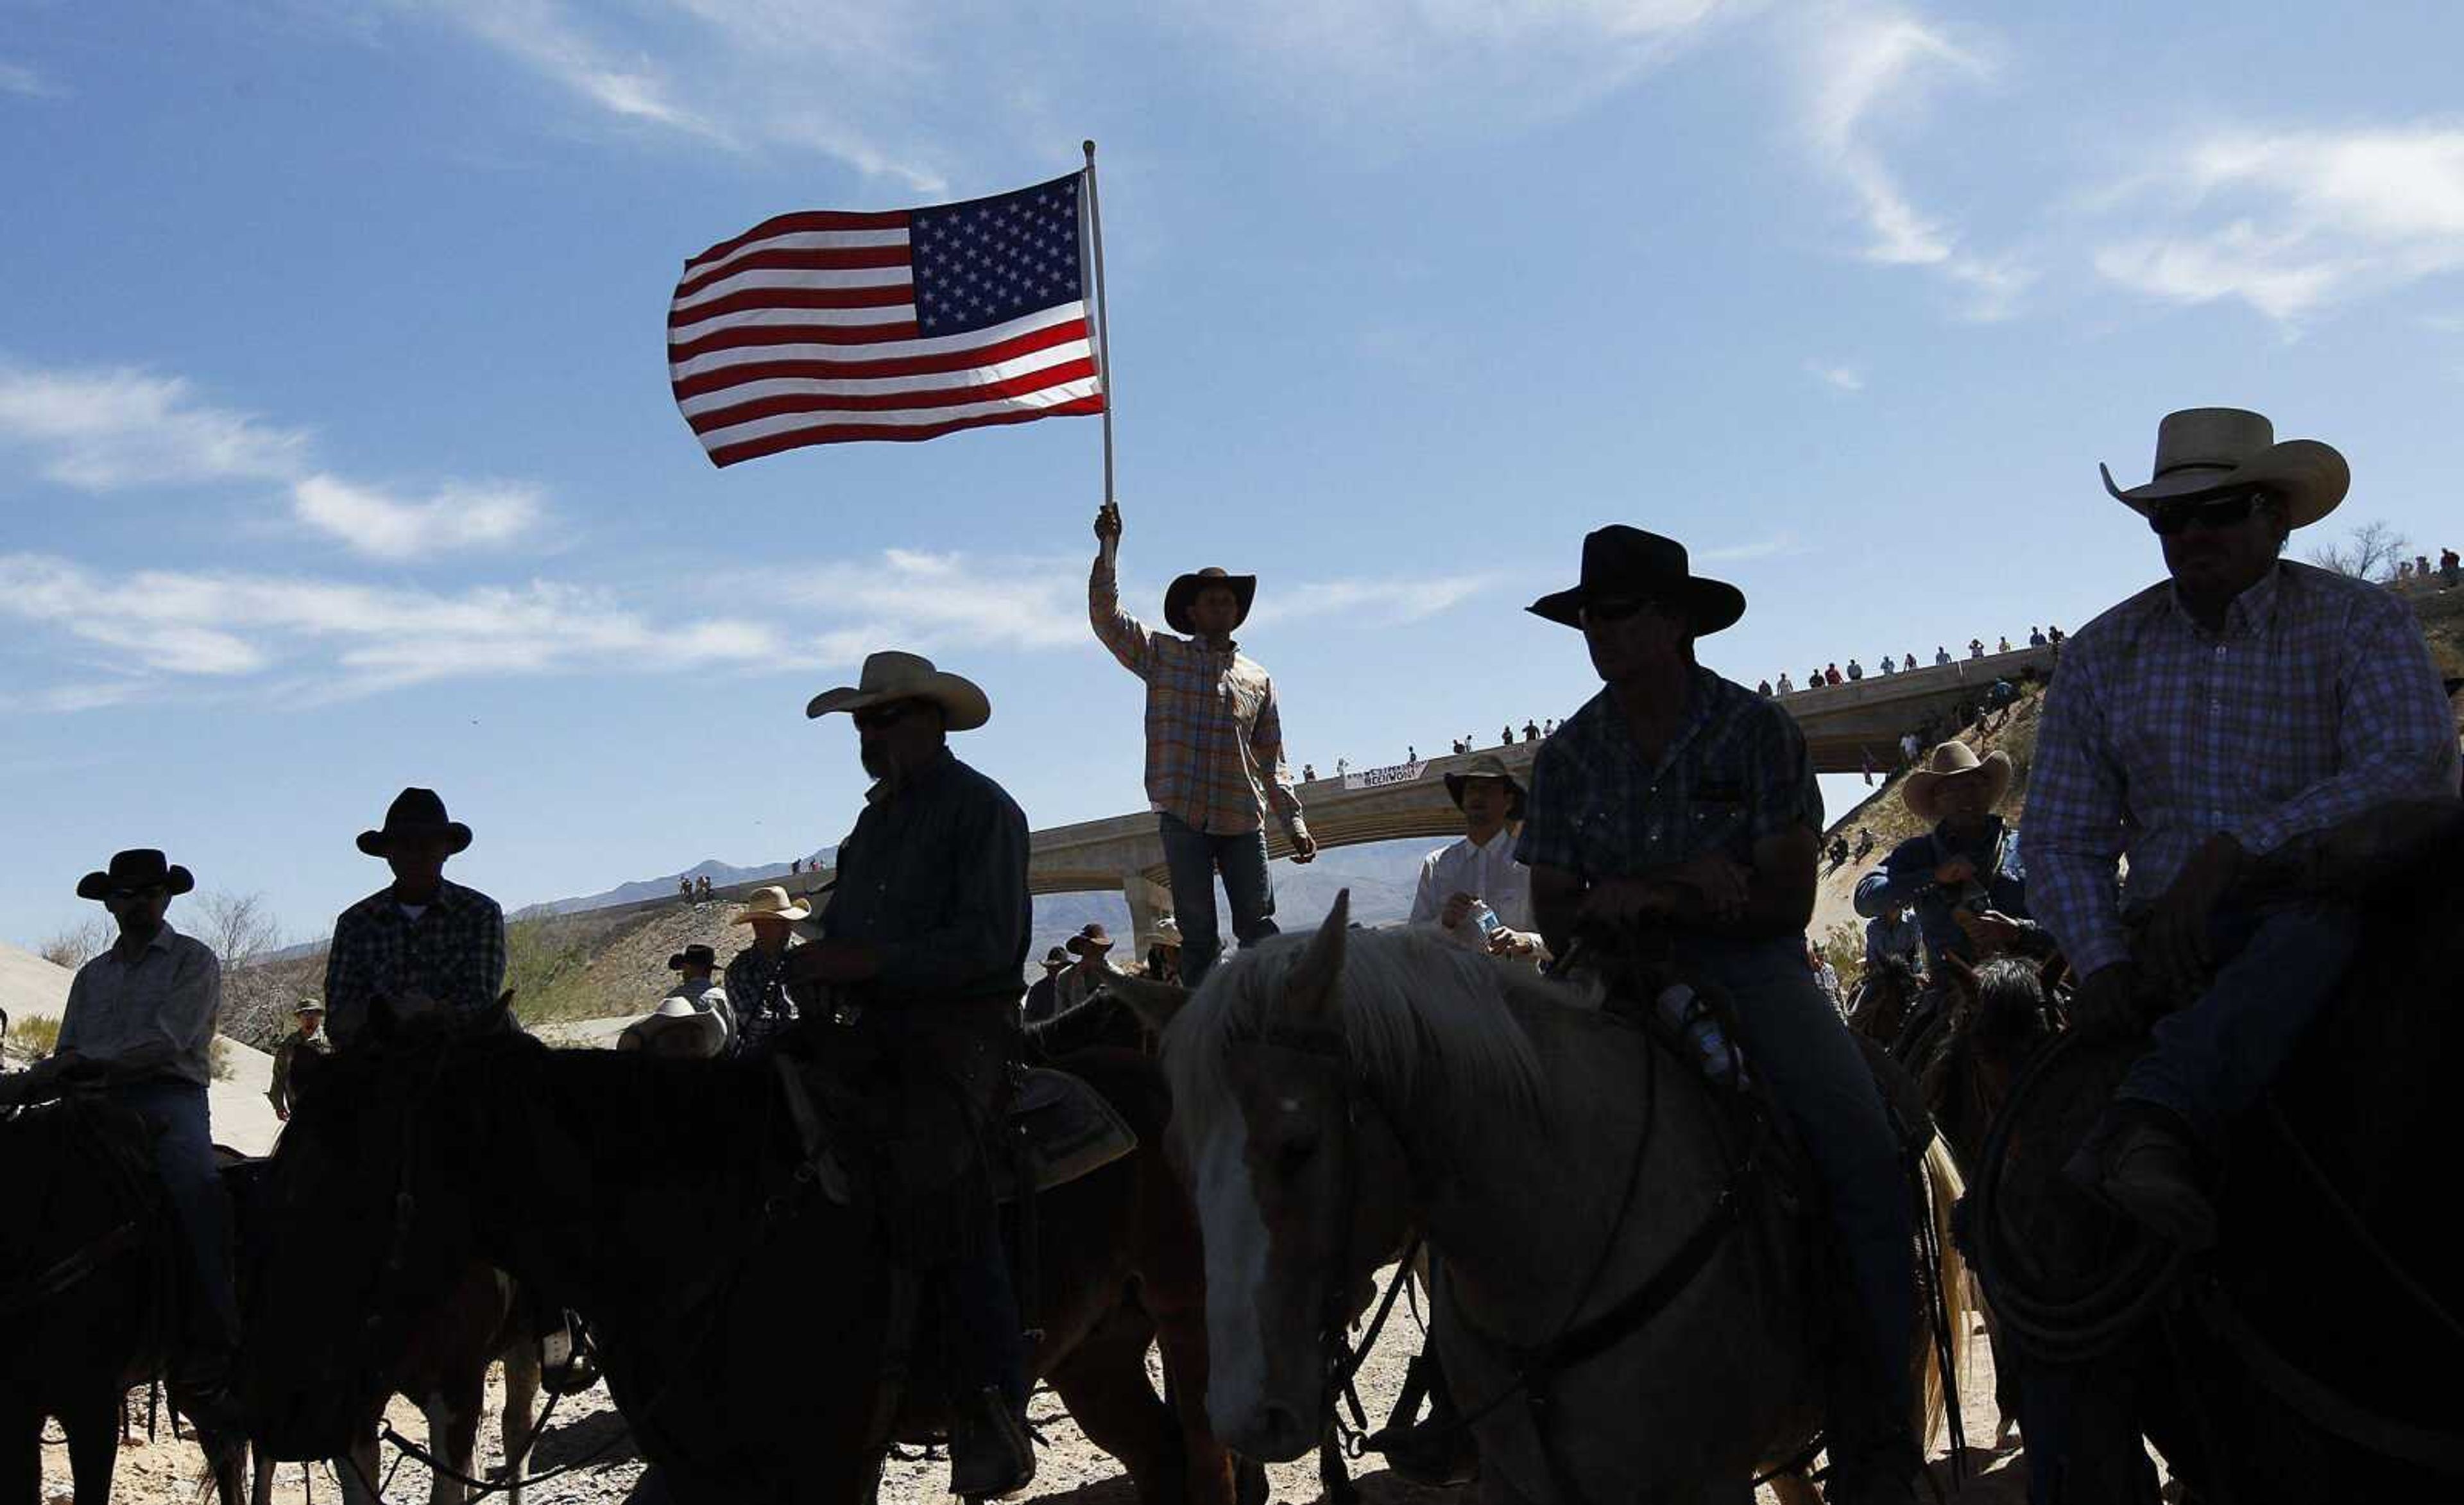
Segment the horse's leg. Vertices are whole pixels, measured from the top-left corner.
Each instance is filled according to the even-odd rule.
[[[381,1505],[377,1492],[382,1480],[379,1471],[381,1461],[378,1427],[382,1419],[381,1411],[378,1421],[372,1422],[354,1436],[345,1454],[333,1460],[333,1470],[340,1483],[344,1505]]]
[[[539,1343],[525,1335],[504,1350],[505,1395],[501,1425],[502,1449],[505,1461],[502,1482],[506,1487],[509,1505],[522,1505],[528,1462],[525,1452],[532,1440],[540,1385],[541,1364]]]
[[[251,1475],[250,1505],[272,1505],[275,1462],[268,1458],[260,1446],[250,1444]]]
[[[451,1384],[429,1393],[422,1403],[431,1452],[450,1470],[465,1477],[475,1477],[476,1439],[484,1406],[484,1359],[465,1372],[453,1376]],[[467,1505],[467,1487],[441,1471],[431,1474],[430,1505]]]
[[[1206,1411],[1208,1352],[1202,1307],[1192,1304],[1166,1304],[1151,1287],[1143,1296],[1155,1322],[1163,1369],[1167,1404],[1176,1416],[1184,1451],[1188,1497],[1192,1505],[1265,1505],[1267,1492],[1263,1465],[1236,1462],[1214,1435]]]
[[[116,1383],[108,1381],[64,1401],[57,1414],[66,1434],[77,1505],[108,1505],[116,1464],[123,1390]]]
[[[1178,1422],[1156,1396],[1146,1376],[1145,1358],[1151,1328],[1137,1310],[1126,1304],[1110,1315],[1046,1377],[1088,1439],[1122,1464],[1135,1484],[1141,1505],[1185,1505],[1189,1498],[1185,1450]]]

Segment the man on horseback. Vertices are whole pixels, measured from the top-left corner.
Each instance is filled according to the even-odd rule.
[[[1734,586],[1690,575],[1685,548],[1671,539],[1615,524],[1585,538],[1580,584],[1533,603],[1532,613],[1581,631],[1603,690],[1562,724],[1539,753],[1518,858],[1529,866],[1535,913],[1550,950],[1565,958],[1579,930],[1649,928],[1669,943],[1679,974],[1729,994],[1748,1060],[1797,1121],[1807,1154],[1821,1181],[1860,1309],[1829,1389],[1835,1500],[1909,1502],[1922,1459],[1911,1428],[1912,1220],[1895,1136],[1865,1060],[1816,986],[1804,960],[1821,823],[1821,799],[1802,734],[1785,711],[1698,664],[1694,640],[1736,623],[1746,603]]]
[[[977,1499],[1008,1494],[1031,1482],[1036,1463],[1023,1423],[1027,1393],[1021,1315],[1001,1245],[982,1145],[1000,1140],[1009,1096],[1008,1066],[1031,924],[1025,817],[1000,785],[952,756],[946,734],[983,726],[991,709],[979,687],[915,655],[887,651],[867,658],[857,686],[825,691],[807,705],[808,718],[847,711],[856,725],[864,769],[876,780],[853,830],[839,849],[836,895],[820,918],[824,936],[789,954],[790,977],[829,987],[890,1058],[900,1083],[898,1164],[911,1247],[903,1251],[937,1290],[953,1400],[951,1493]],[[815,1035],[822,1022],[808,1011],[803,1029]]]
[[[2010,755],[1997,749],[1981,760],[1964,741],[1943,742],[1903,781],[1902,797],[1908,811],[1932,829],[1898,844],[1876,871],[1859,881],[1853,900],[1858,914],[1872,918],[1912,909],[1936,975],[1950,956],[1972,964],[1992,954],[2016,950],[2041,959],[2052,952],[2051,938],[2030,918],[2017,835],[1994,810],[2013,777]]]
[[[810,918],[811,911],[805,897],[790,897],[783,886],[770,885],[756,889],[730,923],[750,925],[753,941],[730,960],[724,973],[724,985],[737,1031],[730,1048],[737,1055],[759,1050],[797,1022],[797,1007],[784,992],[785,967],[794,939],[794,925]]]
[[[175,930],[165,917],[171,899],[193,889],[193,875],[154,849],[116,852],[106,870],[88,874],[76,886],[79,897],[102,902],[120,927],[116,943],[82,965],[71,985],[55,1051],[15,1084],[25,1095],[83,1086],[141,1118],[152,1131],[153,1161],[188,1259],[184,1321],[170,1381],[173,1403],[201,1428],[226,1428],[236,1421],[228,1384],[239,1329],[232,1270],[231,1213],[214,1161],[208,1097],[210,1049],[221,1002],[220,965],[210,947]]]
[[[2153,1050],[2140,1059],[2071,1172],[2136,1220],[2189,1248],[2206,1247],[2215,1236],[2206,1175],[2227,1121],[2255,1101],[2333,991],[2357,945],[2358,920],[2349,907],[2322,899],[2251,905],[2234,896],[2234,881],[2253,859],[2390,801],[2452,798],[2459,781],[2456,735],[2421,631],[2404,602],[2374,585],[2278,558],[2292,530],[2322,520],[2343,500],[2350,476],[2343,455],[2318,440],[2277,441],[2265,416],[2233,409],[2175,411],[2160,424],[2153,480],[2124,492],[2104,473],[2108,492],[2145,517],[2159,538],[2170,578],[2114,607],[2070,640],[2043,719],[2028,812],[2040,908],[2081,983],[2072,1012],[2082,1029],[2122,1034],[2157,1010]]]
[[[391,884],[347,908],[337,919],[328,955],[324,995],[330,1009],[329,1031],[338,1049],[348,1049],[365,1027],[377,1000],[385,999],[400,1014],[475,1019],[495,1009],[508,963],[502,912],[495,899],[442,877],[447,859],[468,849],[473,837],[469,826],[450,819],[444,802],[433,790],[409,786],[391,802],[381,829],[362,832],[355,843],[363,853],[385,860],[394,875]]]

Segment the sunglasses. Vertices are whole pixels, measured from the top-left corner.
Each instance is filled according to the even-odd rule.
[[[851,720],[859,730],[876,730],[893,725],[912,713],[915,707],[913,701],[892,701],[859,710],[851,714]]]
[[[1656,605],[1650,598],[1612,598],[1585,602],[1580,609],[1580,615],[1587,625],[1594,622],[1610,623],[1626,621]]]
[[[148,898],[166,893],[168,889],[164,885],[148,885],[140,887],[115,887],[106,891],[106,898],[123,901],[141,898]]]
[[[2176,498],[2154,502],[2146,517],[2152,531],[2164,537],[2175,536],[2194,524],[2212,529],[2235,526],[2247,520],[2262,499],[2262,494],[2255,490],[2213,498]]]

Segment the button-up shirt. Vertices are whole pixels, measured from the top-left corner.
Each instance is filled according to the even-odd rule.
[[[1014,1006],[1022,990],[1031,920],[1027,882],[1027,827],[1022,810],[1001,786],[944,749],[892,791],[885,782],[868,794],[868,807],[840,849],[833,900],[820,918],[825,936],[869,941],[879,948],[883,964],[871,995],[889,1001],[1006,999]]]
[[[1424,857],[1410,920],[1417,923],[1441,921],[1446,899],[1457,892],[1481,897],[1507,927],[1528,933],[1534,929],[1530,905],[1529,870],[1515,859],[1515,832],[1502,827],[1485,846],[1475,843],[1468,834]],[[1474,948],[1485,948],[1486,938],[1469,920],[1442,931],[1448,939]]]
[[[1685,719],[1655,764],[1645,762],[1611,692],[1604,689],[1563,723],[1537,754],[1516,858],[1528,868],[1555,867],[1586,882],[1640,874],[1715,852],[1749,867],[1758,842],[1796,829],[1822,830],[1822,800],[1803,735],[1789,713],[1698,665],[1693,670]],[[1782,937],[1778,949],[1799,954],[1802,942]]]
[[[756,945],[748,946],[730,960],[724,973],[724,991],[734,1018],[735,1031],[730,1042],[731,1051],[739,1052],[759,1047],[798,1021],[799,1011],[783,986],[786,962],[795,947],[793,941],[774,955]]]
[[[1302,824],[1302,808],[1282,764],[1283,736],[1271,680],[1265,670],[1231,645],[1219,649],[1189,638],[1153,631],[1119,608],[1115,572],[1100,556],[1089,574],[1089,615],[1095,634],[1119,662],[1147,685],[1145,786],[1152,806],[1204,832],[1235,834],[1259,830],[1269,808],[1289,832]]]
[[[1901,956],[1912,966],[1918,964],[1923,937],[1917,921],[1903,912],[1881,915],[1870,919],[1866,927],[1865,964],[1869,970],[1879,964],[1884,957]]]
[[[323,996],[329,1009],[328,1031],[338,1047],[351,1045],[377,999],[424,992],[457,1017],[473,1018],[495,1007],[508,963],[501,908],[489,896],[443,879],[436,896],[412,919],[387,888],[358,901],[338,918],[329,953]]]
[[[2171,885],[2191,854],[2213,834],[2229,833],[2254,856],[2391,800],[2453,797],[2458,783],[2457,741],[2437,674],[2409,609],[2381,587],[2287,562],[2230,604],[2220,632],[2195,623],[2167,581],[2124,601],[2070,638],[2042,719],[2027,814],[2036,909],[2082,977],[2126,958],[2122,905],[2150,903]],[[2127,896],[2116,888],[2117,860],[2128,854]]]
[[[1989,816],[1972,837],[1955,840],[1946,826],[1899,843],[1877,869],[1860,879],[1852,897],[1857,914],[1874,918],[1903,905],[1911,908],[1930,958],[1937,963],[1947,954],[1973,963],[1974,948],[1953,916],[1963,906],[1975,916],[1991,910],[2016,921],[2031,920],[2026,870],[2022,861],[2019,837],[1997,816]],[[1936,882],[1935,871],[1953,856],[1967,856],[1977,871],[1975,878],[1953,889]]]
[[[221,1000],[220,964],[209,947],[165,923],[131,959],[118,942],[82,965],[72,981],[55,1050],[110,1062],[129,1075],[175,1078],[205,1087],[210,1080],[209,1051]]]
[[[304,1035],[296,1031],[278,1043],[274,1054],[271,1078],[267,1096],[279,1113],[287,1114],[296,1106],[297,1095],[292,1078],[296,1057],[302,1049],[318,1055],[330,1055],[333,1046],[321,1029],[314,1033]]]

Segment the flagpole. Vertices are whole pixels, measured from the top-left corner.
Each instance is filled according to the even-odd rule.
[[[1090,139],[1083,142],[1089,221],[1090,232],[1097,325],[1096,354],[1104,403],[1101,412],[1104,462],[1104,498],[1107,505],[1114,504],[1113,378],[1110,358],[1109,326],[1109,299],[1105,286],[1104,258],[1095,168],[1096,144]]]

